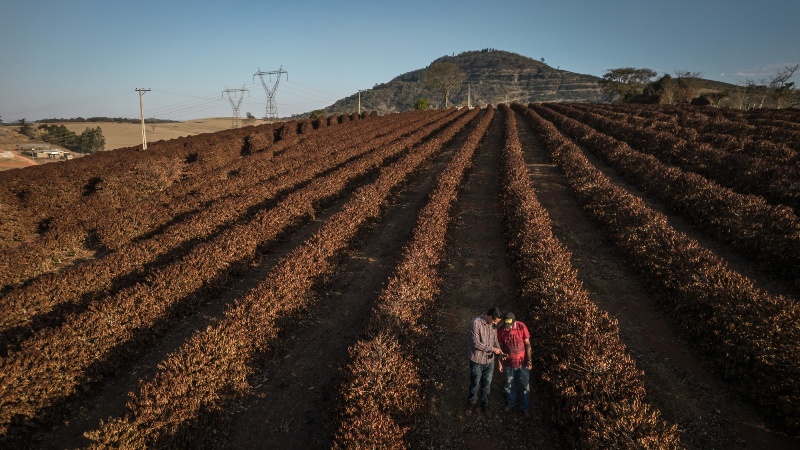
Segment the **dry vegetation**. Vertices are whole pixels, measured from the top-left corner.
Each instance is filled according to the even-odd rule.
[[[356,114],[261,125],[155,142],[145,151],[126,149],[0,174],[0,424],[0,447],[180,448],[258,448],[268,435],[304,447],[365,448],[470,447],[491,436],[501,448],[531,448],[534,442],[546,448],[796,448],[800,424],[800,309],[797,302],[800,223],[791,204],[800,175],[797,165],[800,117],[784,112],[724,115],[712,110],[535,104],[496,108],[417,111],[384,116]],[[534,335],[534,417],[463,417],[468,320],[494,304],[515,310]],[[467,276],[453,267],[469,267],[489,248],[500,248],[499,255]],[[640,297],[616,296],[617,311],[599,286],[601,282]],[[562,194],[549,193],[542,167],[551,169]],[[331,320],[322,342],[313,341],[320,318]],[[601,257],[620,262],[593,267],[585,261]],[[357,259],[363,261],[349,280],[344,268]],[[465,237],[464,228],[490,230],[480,237]],[[511,298],[498,298],[492,283],[501,283]],[[502,390],[495,388],[492,403],[502,411]],[[733,160],[743,169],[735,176],[725,170]],[[464,224],[464,211],[477,211],[476,219]],[[382,233],[392,236],[388,244],[372,236]],[[260,412],[254,406],[260,398],[269,404]],[[467,285],[466,295],[446,292]],[[475,202],[474,192],[491,193]]]

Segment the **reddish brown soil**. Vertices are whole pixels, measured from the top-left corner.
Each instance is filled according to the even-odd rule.
[[[392,272],[436,176],[452,155],[464,134],[423,171],[413,177],[387,208],[382,220],[363,232],[357,245],[342,260],[341,269],[321,286],[317,302],[304,317],[286,328],[282,350],[277,357],[263,362],[262,369],[252,380],[254,391],[220,416],[211,427],[191,431],[198,447],[235,449],[288,448],[329,448],[336,428],[334,417],[342,366],[347,363],[347,348],[358,340],[373,305]],[[481,145],[454,210],[455,219],[445,264],[442,268],[443,286],[439,311],[429,322],[438,346],[418,350],[425,358],[426,406],[408,436],[414,448],[561,448],[558,432],[544,417],[534,369],[531,419],[503,411],[503,391],[496,373],[491,398],[493,417],[487,418],[478,410],[469,418],[463,414],[468,386],[466,346],[469,321],[493,305],[513,310],[524,323],[526,309],[516,296],[516,283],[505,248],[499,199],[499,158],[502,145],[502,113],[498,111],[488,134]],[[555,233],[573,254],[573,263],[593,300],[619,320],[621,336],[643,371],[650,403],[661,411],[665,419],[679,425],[684,446],[693,449],[768,448],[772,450],[800,448],[800,441],[774,431],[769,423],[727,388],[693,349],[623,257],[608,243],[572,194],[558,168],[554,166],[522,117],[518,117],[519,133],[540,200],[552,218]],[[226,292],[209,300],[164,335],[155,336],[149,352],[133,357],[129,370],[109,377],[101,386],[93,386],[85,396],[72,402],[61,426],[36,431],[29,445],[34,448],[75,448],[88,444],[82,433],[97,427],[100,420],[124,414],[128,392],[136,391],[139,380],[152,375],[160,361],[193,334],[217,320],[227,304],[257,283],[279,258],[304,241],[345,200],[339,200],[318,214],[315,221],[288,234],[281,243],[268,250],[259,264],[244,271]],[[694,232],[678,218],[670,215],[673,226],[693,235],[772,292],[785,292],[785,286],[760,276],[758,268],[730,257],[722,247]],[[598,167],[635,195],[646,196],[619,180],[607,167],[596,161]],[[536,346],[535,329],[531,341]]]

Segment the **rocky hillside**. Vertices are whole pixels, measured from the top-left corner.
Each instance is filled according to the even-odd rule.
[[[452,93],[449,100],[453,105],[466,105],[469,93],[473,107],[514,101],[521,103],[551,101],[575,101],[588,102],[601,101],[605,99],[597,83],[599,77],[575,73],[551,67],[543,62],[511,52],[489,49],[465,52],[454,56],[444,56],[432,62],[449,62],[457,64],[467,77],[460,89]],[[421,80],[426,67],[399,76],[386,83],[376,85],[371,89],[361,93],[361,106],[363,110],[385,113],[410,110],[418,98],[427,98],[435,108],[443,102],[438,94],[429,90]],[[340,100],[324,110],[327,114],[357,111],[359,99],[356,94]]]

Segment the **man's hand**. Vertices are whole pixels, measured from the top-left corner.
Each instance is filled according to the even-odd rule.
[[[526,363],[526,369],[530,370],[528,371],[532,370],[532,363],[529,359]]]
[[[492,351],[493,353],[499,355],[503,353],[501,349],[494,347]]]
[[[498,360],[498,369],[501,374],[503,371],[503,367],[502,362],[501,364]]]

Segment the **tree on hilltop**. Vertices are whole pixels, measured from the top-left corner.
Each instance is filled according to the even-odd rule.
[[[628,102],[635,96],[642,93],[645,87],[657,73],[651,69],[643,68],[640,69],[628,67],[626,68],[608,69],[601,79],[598,82],[603,92],[612,98],[616,98],[619,102]]]
[[[426,78],[426,84],[434,90],[442,94],[445,109],[449,107],[449,95],[452,90],[460,86],[462,82],[466,79],[466,76],[456,63],[444,62],[438,62],[433,64],[427,69],[425,74]]]

